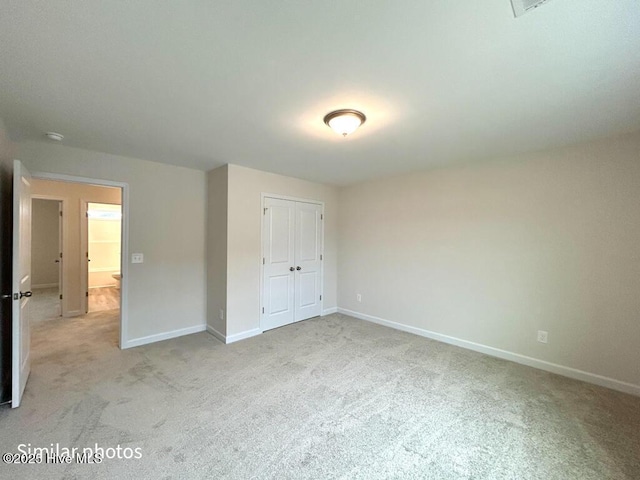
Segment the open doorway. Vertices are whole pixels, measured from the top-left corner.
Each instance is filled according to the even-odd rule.
[[[118,309],[120,308],[121,256],[121,231],[122,213],[120,204],[111,204],[91,202],[84,202],[86,232],[83,236],[86,240],[86,263],[87,293],[85,307],[86,313]]]
[[[63,206],[63,200],[55,197],[32,195],[32,216],[31,267],[33,296],[31,300],[31,317],[35,323],[56,318],[62,316],[62,295],[63,287],[62,262],[63,226],[62,222]]]
[[[8,175],[0,168],[3,192],[6,185],[11,181],[12,242],[10,282],[6,282],[3,274],[3,285],[10,285],[11,293],[1,295],[5,299],[21,300],[11,308],[11,378],[11,404],[14,409],[20,405],[32,362],[47,362],[52,355],[71,352],[71,361],[84,362],[98,349],[129,348],[127,334],[127,294],[128,280],[126,258],[128,247],[128,184],[105,180],[97,180],[50,173],[30,173],[19,160],[13,160],[13,173]],[[87,212],[82,208],[83,198],[95,203],[116,204],[120,206],[120,271],[122,280],[119,308],[88,314],[84,312],[86,283],[83,282],[82,267],[87,261],[81,240],[81,228]],[[58,269],[58,300],[48,312],[58,313],[57,304],[61,312],[49,321],[36,322],[32,317],[32,256],[51,257],[47,252],[50,245],[55,245],[59,251],[58,258],[52,258]],[[43,235],[45,242],[36,245],[32,251],[32,207],[35,200],[51,200],[58,213],[58,224],[43,229],[48,233]],[[41,280],[40,287],[55,288],[53,281]],[[6,211],[3,207],[1,214],[4,220]],[[6,386],[3,375],[2,394]],[[4,341],[2,349],[4,363]]]
[[[43,289],[34,290],[31,315],[32,323],[39,333],[37,338],[70,338],[79,335],[87,342],[92,338],[97,342],[106,343],[116,348],[123,345],[123,294],[127,288],[119,288],[123,265],[122,257],[126,232],[123,213],[124,187],[47,177],[35,174],[31,181],[32,207],[36,210],[32,217],[32,226],[36,236],[32,241],[31,258],[36,259],[43,257],[43,266],[57,268],[58,280],[54,283],[51,270],[47,271],[50,276],[40,281],[36,276],[36,284]],[[43,225],[38,213],[42,201],[50,202],[41,206],[50,214],[57,208],[57,229],[52,225]],[[58,250],[57,257],[50,258],[54,249],[53,243]],[[38,342],[33,342],[34,353],[38,354]],[[38,240],[38,230],[43,231],[42,242]],[[39,275],[35,262],[33,266]]]

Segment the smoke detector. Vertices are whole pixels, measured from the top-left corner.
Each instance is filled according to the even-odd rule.
[[[544,4],[550,0],[511,0],[514,16],[518,17],[535,9]]]
[[[63,140],[64,136],[61,134],[54,132],[46,132],[45,135],[48,139],[55,141],[59,141]]]

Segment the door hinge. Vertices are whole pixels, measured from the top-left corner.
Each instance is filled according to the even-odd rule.
[[[265,264],[265,259],[263,256],[262,263],[264,266]]]
[[[61,211],[59,211],[59,216],[62,217],[63,216],[63,212]]]
[[[262,312],[264,315],[264,307],[262,307]]]
[[[320,260],[323,260],[323,256],[322,253],[320,256]]]
[[[322,300],[322,295],[320,295],[320,300]]]
[[[60,252],[59,257],[62,258],[63,258],[63,254],[64,253]]]
[[[63,295],[61,293],[59,296],[60,301],[61,300],[63,299]]]
[[[266,214],[268,208],[266,207],[264,208],[263,209],[263,215],[267,215]]]
[[[324,216],[325,215],[321,214],[321,220],[323,220]]]
[[[88,297],[89,295],[88,291],[87,291],[85,296]]]

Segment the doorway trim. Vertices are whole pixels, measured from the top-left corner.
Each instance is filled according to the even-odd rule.
[[[121,303],[120,308],[120,329],[119,348],[122,349],[129,347],[128,328],[128,309],[129,277],[128,273],[129,243],[129,186],[127,183],[101,179],[62,174],[58,174],[46,172],[33,172],[32,177],[37,179],[59,181],[120,188],[122,193],[122,221],[121,244],[121,273],[122,277],[121,282],[120,299]]]
[[[321,213],[322,217],[321,224],[321,255],[322,257],[320,269],[320,292],[322,298],[320,301],[320,316],[323,316],[324,308],[324,266],[325,262],[324,255],[325,233],[325,222],[324,218],[325,212],[325,202],[319,200],[276,194],[262,192],[260,206],[260,239],[261,243],[260,270],[260,298],[258,314],[260,319],[259,324],[259,329],[260,333],[264,333],[263,317],[262,310],[265,306],[264,301],[264,266],[262,260],[265,256],[264,245],[265,247],[264,230],[264,223],[265,219],[264,212],[266,198],[270,198],[284,200],[314,204],[321,206]]]

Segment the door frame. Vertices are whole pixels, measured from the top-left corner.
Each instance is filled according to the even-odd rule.
[[[127,260],[129,256],[129,186],[127,183],[101,179],[62,174],[58,174],[46,172],[33,172],[31,177],[37,179],[59,181],[120,188],[122,194],[121,198],[122,204],[121,259],[121,270],[120,307],[120,324],[119,347],[121,350],[129,343],[128,332],[128,301],[129,285],[128,264]],[[84,289],[80,294],[84,297]]]
[[[262,192],[260,206],[260,239],[261,243],[260,272],[260,299],[258,312],[260,321],[259,331],[264,334],[263,321],[263,315],[262,310],[265,306],[264,301],[264,266],[262,260],[265,257],[264,226],[265,217],[264,212],[266,198],[268,198],[313,204],[321,206],[321,213],[322,217],[321,224],[321,253],[322,257],[320,271],[320,294],[322,298],[320,301],[320,316],[322,316],[324,309],[324,267],[325,261],[324,254],[325,232],[324,226],[325,202],[317,200]]]
[[[62,211],[62,215],[59,220],[60,224],[59,233],[59,250],[62,255],[61,262],[59,265],[59,294],[63,296],[60,302],[60,314],[64,317],[67,310],[65,301],[67,298],[63,292],[65,283],[64,272],[64,266],[65,258],[68,253],[64,251],[64,241],[68,236],[68,229],[67,224],[64,220],[67,213],[67,201],[65,198],[53,195],[41,194],[32,194],[30,199],[50,200],[60,202]],[[36,178],[33,174],[32,178]]]
[[[89,237],[88,232],[88,221],[87,212],[89,203],[103,204],[108,205],[119,205],[106,202],[97,202],[81,198],[80,201],[80,213],[81,217],[80,221],[81,229],[81,253],[81,263],[82,265],[81,280],[84,292],[89,292],[89,276],[88,247],[88,241]],[[88,298],[85,294],[83,297],[83,311],[88,314]],[[121,239],[121,243],[120,264],[122,269],[123,260],[122,239]],[[122,212],[122,217],[120,221],[122,233],[124,214]],[[120,289],[120,297],[123,295]],[[121,204],[121,211],[123,212],[123,208]],[[121,297],[120,302],[122,301]]]

